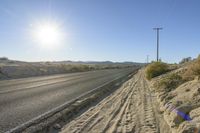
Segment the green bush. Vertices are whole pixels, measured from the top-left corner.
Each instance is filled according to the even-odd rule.
[[[150,64],[146,67],[146,77],[149,81],[150,80],[155,77],[165,73],[169,71],[169,67],[166,63],[160,62],[154,62]]]
[[[163,89],[168,92],[175,89],[176,88],[180,85],[186,81],[178,74],[174,73],[172,74],[170,74],[158,81],[156,88],[159,89],[157,90]]]

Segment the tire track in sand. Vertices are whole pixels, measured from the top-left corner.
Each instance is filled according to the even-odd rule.
[[[158,126],[157,121],[155,117],[155,113],[152,104],[152,99],[148,96],[149,92],[147,81],[145,80],[144,75],[140,70],[133,78],[129,80],[125,83],[119,89],[109,96],[103,100],[98,104],[87,111],[66,125],[61,132],[64,133],[134,133],[132,132],[139,133],[154,133],[158,132]]]

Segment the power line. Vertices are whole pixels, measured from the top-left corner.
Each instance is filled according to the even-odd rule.
[[[163,29],[164,28],[152,28],[157,31],[157,63],[159,60],[159,31]]]

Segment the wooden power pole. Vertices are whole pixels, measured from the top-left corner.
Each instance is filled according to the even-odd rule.
[[[163,29],[164,28],[152,28],[157,31],[157,63],[159,60],[159,31]]]

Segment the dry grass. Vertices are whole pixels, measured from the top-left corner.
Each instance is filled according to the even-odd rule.
[[[180,85],[184,83],[185,81],[186,83],[186,80],[182,78],[182,76],[176,73],[170,73],[172,74],[168,74],[160,80],[155,84],[155,88],[159,91],[159,90],[163,90],[167,92],[169,92],[173,90],[179,86]]]
[[[165,64],[167,63],[159,62],[154,62],[150,64],[146,67],[145,74],[146,72],[146,77],[149,81],[150,80],[155,77],[165,73],[169,71],[169,65]]]
[[[183,78],[187,80],[192,80],[196,77],[198,77],[199,80],[200,78],[200,55],[196,60],[189,65],[187,71],[184,73]]]

